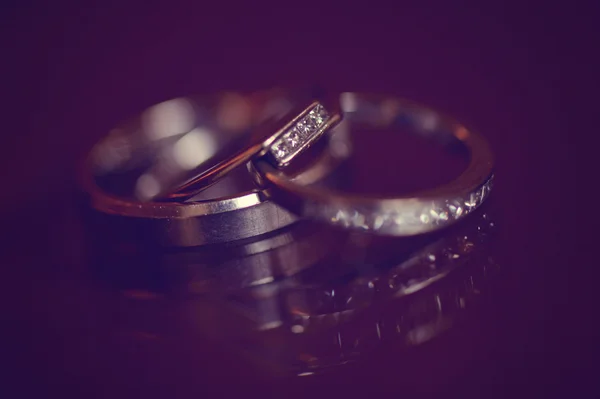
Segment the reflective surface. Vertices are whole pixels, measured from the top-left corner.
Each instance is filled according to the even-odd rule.
[[[371,237],[362,237],[363,245],[357,246],[352,237],[314,229],[310,224],[298,225],[279,235],[251,243],[166,254],[130,253],[128,257],[122,250],[107,256],[107,249],[91,253],[95,270],[103,285],[117,289],[116,294],[122,302],[119,310],[129,322],[124,325],[114,325],[116,334],[126,333],[134,340],[150,335],[169,342],[172,334],[164,329],[168,321],[153,311],[169,301],[179,322],[200,333],[213,328],[227,338],[226,344],[230,349],[250,356],[249,360],[278,371],[281,376],[307,376],[355,361],[387,340],[407,347],[425,343],[448,329],[465,308],[470,308],[500,270],[493,257],[491,246],[496,227],[488,213],[479,213],[474,223],[462,226],[441,237],[429,237],[418,242],[389,242],[384,246]],[[211,326],[194,325],[204,312],[194,314],[192,309],[212,306],[214,301],[222,308]],[[346,259],[344,252],[357,250],[371,259],[356,264],[357,259]],[[240,324],[232,324],[227,313],[238,315]],[[148,313],[140,316],[138,306],[146,306]]]
[[[295,386],[347,375],[365,378],[363,367],[412,368],[413,350],[447,339],[454,327],[462,334],[472,334],[484,327],[481,318],[489,309],[491,301],[506,295],[502,282],[512,266],[500,263],[497,240],[503,226],[496,224],[497,204],[491,202],[473,214],[471,219],[439,234],[405,239],[389,239],[361,234],[349,235],[302,222],[269,237],[191,249],[167,251],[122,240],[98,239],[96,229],[83,223],[77,211],[61,212],[60,236],[53,240],[51,252],[55,263],[35,265],[36,278],[30,283],[37,299],[30,303],[38,317],[29,321],[37,332],[52,328],[29,347],[35,352],[43,350],[53,363],[57,355],[69,362],[50,371],[57,382],[76,373],[89,389],[100,389],[104,386],[144,386],[144,392],[175,383],[184,393],[208,386],[221,388],[225,378],[234,378],[238,387]],[[392,347],[394,357],[386,358]]]

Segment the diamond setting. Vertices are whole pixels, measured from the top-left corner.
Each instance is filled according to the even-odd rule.
[[[435,230],[444,226],[449,225],[471,213],[481,205],[488,197],[492,188],[494,176],[492,175],[487,181],[472,192],[462,197],[445,199],[441,198],[425,201],[415,201],[400,205],[383,208],[376,206],[374,209],[364,205],[361,209],[350,207],[344,208],[332,206],[322,208],[316,205],[305,208],[305,215],[327,220],[331,223],[343,227],[369,231],[377,234],[406,235],[417,234]]]
[[[287,153],[289,151],[286,145],[286,142],[282,141],[278,141],[280,142],[275,143],[272,148],[271,150],[275,157],[284,157]]]
[[[286,165],[305,148],[319,137],[324,131],[331,116],[321,104],[317,103],[292,127],[287,131],[272,144],[270,151],[278,166],[282,166]]]
[[[284,138],[284,141],[288,149],[294,150],[295,149],[299,146],[302,140],[302,138],[298,132],[294,129]]]

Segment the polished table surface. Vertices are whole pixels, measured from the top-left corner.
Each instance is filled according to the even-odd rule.
[[[579,224],[588,203],[575,195],[578,179],[574,150],[576,132],[570,131],[566,97],[574,86],[585,85],[592,67],[574,61],[580,50],[578,38],[587,36],[590,13],[546,5],[538,7],[512,2],[463,8],[441,2],[399,5],[387,10],[366,4],[359,10],[298,4],[284,12],[277,3],[259,10],[247,3],[233,7],[192,2],[137,3],[132,2],[38,3],[36,7],[7,6],[2,29],[4,59],[12,61],[4,75],[9,118],[2,134],[3,195],[0,199],[2,224],[3,355],[7,397],[184,397],[198,395],[323,396],[404,395],[423,394],[439,397],[544,397],[557,394],[593,398],[591,379],[597,311],[593,301],[593,257],[585,257]],[[100,233],[93,242],[101,251],[93,250],[80,211],[74,179],[77,162],[91,144],[116,123],[147,106],[172,97],[221,89],[242,89],[317,82],[333,89],[393,93],[439,108],[474,127],[489,139],[497,156],[496,189],[487,207],[478,216],[434,238],[448,241],[480,223],[485,212],[496,226],[468,263],[413,297],[375,300],[360,304],[351,316],[339,310],[358,297],[341,289],[346,302],[319,306],[341,283],[321,271],[307,270],[297,288],[207,289],[203,278],[218,286],[220,271],[203,266],[223,262],[238,268],[237,259],[210,258],[222,250],[200,254],[202,268],[166,276],[156,263],[187,262],[185,254],[142,253],[125,245],[111,258]],[[342,237],[338,260],[324,261],[375,275],[383,271],[369,268],[368,255],[384,255],[385,251],[369,250],[370,238]],[[411,163],[422,161],[413,153],[399,159],[378,160],[378,173],[363,178],[375,186],[397,178],[420,180]],[[307,312],[326,312],[325,321],[291,329],[289,314],[304,314],[289,303],[308,286],[313,287]],[[437,318],[445,301],[454,304],[449,318]],[[399,259],[431,241],[412,242]],[[128,258],[139,270],[114,267]],[[322,358],[338,366],[310,368]],[[97,268],[98,252],[111,267]]]

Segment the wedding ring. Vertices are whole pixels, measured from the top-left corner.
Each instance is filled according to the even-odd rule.
[[[407,236],[433,231],[449,225],[469,214],[482,204],[491,191],[493,182],[493,156],[485,139],[452,119],[430,109],[404,100],[385,96],[356,93],[342,93],[339,98],[344,117],[340,127],[354,131],[362,128],[375,129],[399,130],[408,128],[416,134],[436,140],[450,147],[460,144],[469,151],[470,158],[467,168],[452,182],[407,196],[388,197],[355,195],[316,185],[301,185],[291,180],[284,171],[277,169],[267,162],[258,159],[253,165],[256,181],[268,188],[273,200],[298,215],[351,229],[356,229],[382,235]]]
[[[180,202],[188,199],[215,183],[236,168],[244,165],[249,161],[263,156],[278,168],[283,168],[312,145],[328,130],[339,122],[340,116],[336,105],[325,98],[317,98],[307,91],[272,89],[272,90],[247,93],[222,93],[212,97],[172,100],[152,107],[136,119],[129,122],[128,129],[142,129],[151,139],[160,140],[183,133],[182,137],[175,142],[170,152],[161,154],[165,159],[140,177],[135,195],[141,201],[159,200],[164,201],[172,200]]]
[[[256,188],[246,169],[238,167],[252,157],[263,156],[277,167],[286,167],[291,160],[311,147],[310,164],[292,178],[304,185],[321,179],[335,169],[348,153],[347,147],[332,144],[346,141],[341,133],[318,140],[340,117],[330,105],[326,110],[320,101],[303,102],[279,89],[252,93],[223,93],[212,96],[174,99],[151,107],[132,120],[112,130],[110,134],[93,148],[82,169],[81,181],[93,208],[101,213],[93,216],[99,223],[119,226],[115,234],[127,231],[134,237],[162,246],[194,246],[232,241],[261,235],[289,225],[297,220],[295,216],[269,200],[268,192]],[[155,201],[161,199],[178,199],[187,202]]]
[[[316,142],[326,131],[337,124],[341,118],[338,113],[331,114],[324,106],[321,101],[312,101],[307,105],[296,106],[274,121],[265,122],[255,127],[244,146],[231,152],[209,167],[202,166],[202,170],[196,171],[195,176],[169,193],[165,193],[158,199],[179,201],[189,199],[199,192],[213,184],[234,169],[245,164],[254,158],[265,156],[278,168],[286,167],[294,159]]]

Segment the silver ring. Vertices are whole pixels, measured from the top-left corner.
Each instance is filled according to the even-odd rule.
[[[259,160],[254,163],[255,179],[268,188],[274,201],[300,216],[318,220],[346,228],[362,230],[382,235],[407,236],[433,231],[448,226],[478,208],[488,196],[493,185],[493,157],[488,144],[484,138],[450,118],[420,105],[393,97],[358,93],[344,93],[339,96],[344,119],[340,125],[352,130],[362,127],[386,129],[408,127],[417,134],[444,142],[460,143],[470,151],[470,160],[467,169],[452,182],[430,190],[419,192],[409,196],[382,197],[354,195],[315,185],[300,185],[290,179],[284,171],[275,168],[267,162]]]
[[[132,120],[114,129],[111,134],[93,148],[82,169],[81,182],[90,199],[91,207],[102,214],[96,216],[103,223],[108,222],[136,232],[142,229],[153,243],[163,246],[193,246],[232,241],[261,235],[289,225],[297,220],[295,216],[269,200],[270,195],[264,190],[257,189],[245,168],[233,168],[229,154],[218,153],[218,149],[229,146],[229,153],[242,149],[245,156],[234,161],[239,163],[249,152],[248,136],[263,137],[276,122],[285,125],[265,140],[270,143],[286,139],[291,129],[322,108],[313,102],[299,114],[290,114],[294,99],[284,92],[276,90],[246,94],[226,93],[204,97],[174,99],[151,107]],[[312,145],[340,117],[333,114],[331,118],[322,121],[312,136],[304,136],[303,148],[297,147],[293,157],[311,147],[315,153],[309,167],[293,176],[296,181],[308,184],[324,177],[342,161],[348,152],[329,144],[345,140],[340,133],[319,141],[321,145]],[[228,160],[227,179],[220,181],[225,175],[214,175],[214,169],[207,169],[203,161],[216,154],[216,161],[208,160],[217,166],[222,159]],[[164,198],[169,191],[173,198],[187,202],[150,202],[151,198]],[[224,188],[233,183],[241,181],[242,190]],[[182,185],[178,182],[191,173],[195,178]],[[273,114],[281,117],[273,123]],[[263,150],[251,155],[265,155]],[[203,171],[198,181],[198,170]]]

